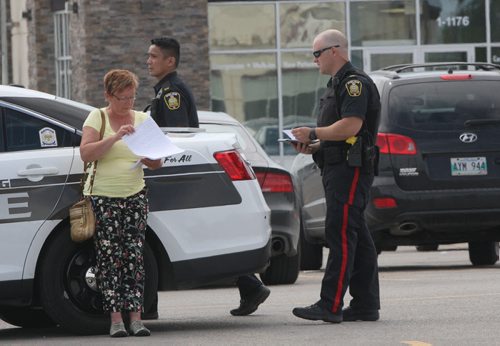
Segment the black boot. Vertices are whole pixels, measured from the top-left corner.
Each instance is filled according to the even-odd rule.
[[[241,298],[239,307],[230,311],[231,315],[236,316],[241,316],[248,315],[256,311],[259,305],[267,299],[270,294],[270,290],[263,285],[259,286],[254,292],[246,297]]]
[[[292,312],[297,317],[309,320],[321,320],[326,322],[337,323],[341,323],[343,319],[342,318],[342,314],[335,314],[327,309],[321,306],[317,303],[310,306],[300,308],[294,308]]]

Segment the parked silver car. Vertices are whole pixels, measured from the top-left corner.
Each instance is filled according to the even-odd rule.
[[[227,114],[221,113],[198,111],[200,126],[208,132],[227,132],[236,134],[238,141],[241,146],[241,152],[251,165],[256,174],[265,199],[271,211],[272,244],[271,263],[265,272],[260,274],[264,284],[290,284],[296,281],[300,268],[300,257],[298,246],[300,221],[293,183],[290,173],[272,160],[242,124]]]

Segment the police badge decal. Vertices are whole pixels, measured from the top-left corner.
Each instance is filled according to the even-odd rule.
[[[166,105],[169,110],[176,110],[180,108],[180,94],[177,92],[169,92],[164,96],[164,100]]]
[[[362,88],[362,84],[361,81],[357,80],[349,80],[345,85],[349,96],[353,97],[357,97],[361,95]]]

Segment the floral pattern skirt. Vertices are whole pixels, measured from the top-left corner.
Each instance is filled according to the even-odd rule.
[[[136,194],[125,198],[112,198],[100,196],[92,196],[93,206],[96,217],[96,231],[94,237],[97,264],[96,279],[99,288],[103,296],[103,307],[105,311],[110,312],[132,311],[137,312],[142,311],[145,279],[145,271],[143,254],[145,238],[145,233],[147,226],[148,201],[145,189]]]

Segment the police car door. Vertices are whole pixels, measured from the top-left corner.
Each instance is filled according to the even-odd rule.
[[[23,269],[27,252],[37,232],[51,215],[58,201],[63,190],[73,161],[74,151],[73,143],[75,138],[71,130],[37,114],[0,101],[0,281],[20,280],[23,275]]]

